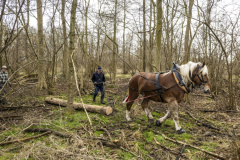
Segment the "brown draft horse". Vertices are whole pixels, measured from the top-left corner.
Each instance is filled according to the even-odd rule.
[[[168,110],[165,116],[161,118],[156,120],[156,126],[160,126],[166,119],[171,117],[172,114],[174,123],[175,121],[175,126],[177,133],[183,133],[186,131],[179,125],[178,108],[178,103],[182,101],[186,92],[182,87],[178,85],[175,79],[172,71],[163,74],[159,74],[158,79],[158,84],[165,87],[161,90],[163,91],[160,95],[156,88],[156,73],[151,73],[141,72],[135,75],[130,79],[129,84],[129,96],[125,99],[125,103],[127,103],[126,117],[127,121],[131,121],[130,115],[130,111],[133,104],[134,100],[138,98],[139,94],[141,94],[145,97],[149,97],[144,99],[141,105],[146,114],[148,118],[149,122],[153,123],[154,121],[153,117],[148,107],[148,102],[151,100],[158,102],[163,102],[169,104]],[[208,70],[206,65],[201,63],[196,63],[189,61],[189,62],[178,67],[178,71],[182,77],[182,81],[186,84],[186,87],[189,87],[191,83],[198,85],[202,85],[203,90],[205,93],[210,92],[210,83],[208,79]]]

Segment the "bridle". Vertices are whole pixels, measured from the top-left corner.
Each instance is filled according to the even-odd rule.
[[[200,71],[198,70],[201,70],[201,66],[199,64],[199,68],[198,66],[196,73],[192,78],[192,80],[197,76],[201,83],[200,85],[208,83],[208,79],[207,81],[204,81],[203,76],[201,71],[201,73],[201,77],[200,77],[198,72]]]

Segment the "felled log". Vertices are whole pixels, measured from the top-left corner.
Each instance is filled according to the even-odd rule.
[[[95,112],[108,115],[112,113],[112,108],[108,106],[104,106],[94,105],[84,104],[84,108],[85,107],[87,111],[91,112]],[[46,97],[45,100],[45,102],[52,104],[59,105],[65,107],[67,106],[67,100],[64,100],[50,97]],[[78,103],[74,102],[73,104],[73,108],[76,110],[82,110],[84,109],[82,103]]]

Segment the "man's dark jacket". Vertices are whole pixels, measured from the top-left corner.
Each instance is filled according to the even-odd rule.
[[[97,72],[95,72],[92,77],[92,81],[93,83],[96,82],[98,86],[103,85],[103,82],[105,82],[105,77],[103,72],[102,71],[99,75]]]

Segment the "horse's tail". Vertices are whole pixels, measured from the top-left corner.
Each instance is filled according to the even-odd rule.
[[[130,96],[126,97],[124,101],[122,102],[123,104],[127,102],[129,99],[129,97]]]

